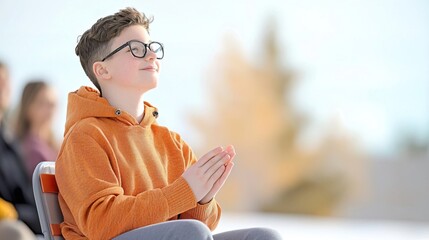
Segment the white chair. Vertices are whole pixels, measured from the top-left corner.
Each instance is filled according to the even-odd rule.
[[[47,162],[42,162],[37,165],[33,174],[32,180],[33,182],[33,191],[37,208],[38,214],[40,221],[42,232],[45,239],[54,240],[58,240],[63,239],[60,228],[60,224],[63,220],[63,216],[59,206],[58,197],[58,189],[55,178],[55,162],[49,162],[45,161]]]

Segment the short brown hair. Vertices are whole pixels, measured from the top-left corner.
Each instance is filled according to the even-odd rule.
[[[126,28],[133,25],[143,25],[149,33],[149,25],[153,20],[153,18],[148,18],[142,13],[133,8],[128,7],[128,8],[123,9],[116,13],[99,19],[95,24],[82,35],[75,49],[76,56],[79,56],[81,64],[86,74],[101,93],[101,88],[95,75],[92,69],[93,62],[99,61],[108,54],[112,39],[116,37]]]

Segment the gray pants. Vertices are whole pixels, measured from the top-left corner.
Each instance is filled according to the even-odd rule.
[[[14,220],[0,220],[0,240],[34,240],[37,238],[36,237],[30,229],[23,222]]]
[[[170,221],[152,225],[132,230],[116,237],[112,240],[143,240],[147,239],[152,240],[281,240],[280,234],[272,230],[263,228],[254,228],[231,231],[221,233],[213,235],[206,225],[199,221],[195,220],[177,220],[175,221]]]

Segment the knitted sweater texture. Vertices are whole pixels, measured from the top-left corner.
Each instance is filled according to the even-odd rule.
[[[171,220],[182,219],[196,219],[202,221],[213,231],[220,219],[221,209],[215,200],[203,205],[198,204],[192,191],[185,179],[181,176],[186,169],[197,161],[192,151],[179,135],[156,123],[158,113],[157,109],[146,102],[143,120],[139,123],[129,114],[110,105],[106,99],[101,97],[97,91],[88,87],[83,87],[69,94],[64,140],[56,164],[56,178],[59,188],[59,200],[64,219],[60,229],[65,239],[110,239],[129,230]]]

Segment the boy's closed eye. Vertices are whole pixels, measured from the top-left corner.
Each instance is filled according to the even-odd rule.
[[[144,51],[140,48],[135,47],[133,48],[130,50],[130,49],[126,51],[128,52],[132,51],[134,54],[138,54],[143,52]]]

